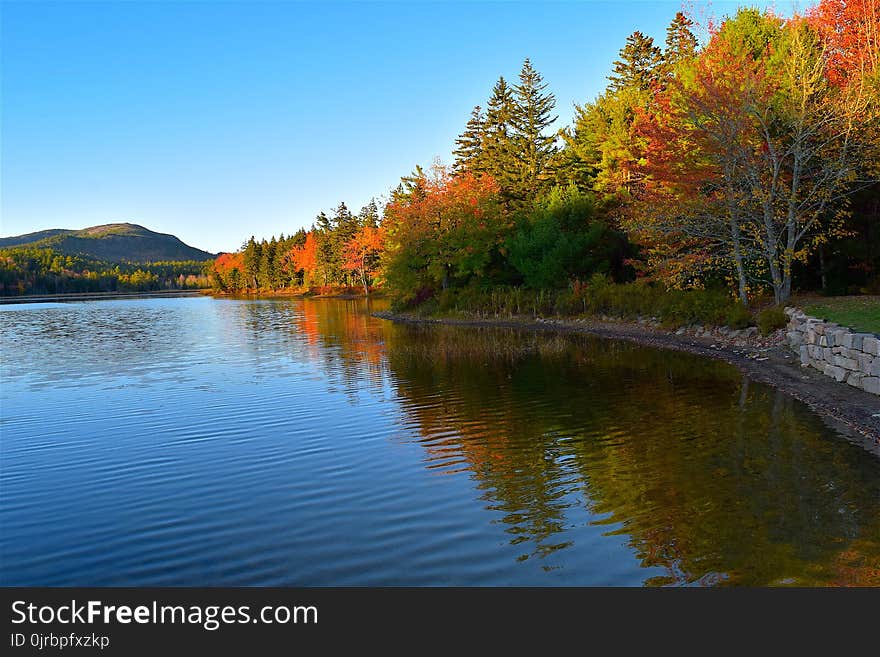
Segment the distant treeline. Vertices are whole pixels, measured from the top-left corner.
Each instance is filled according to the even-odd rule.
[[[81,293],[86,292],[130,292],[205,288],[210,286],[206,263],[194,261],[139,263],[110,263],[83,256],[74,256],[61,254],[51,249],[28,247],[13,247],[0,250],[0,296],[11,296],[31,294]]]
[[[213,264],[211,271],[211,284],[216,291],[233,292],[298,288],[361,287],[368,293],[370,286],[375,285],[382,245],[382,234],[379,228],[379,211],[375,202],[371,201],[355,216],[343,202],[329,216],[322,212],[309,230],[301,229],[288,238],[283,235],[259,242],[252,237],[235,254],[222,254]]]

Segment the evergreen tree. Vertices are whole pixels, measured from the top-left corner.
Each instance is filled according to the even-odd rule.
[[[502,76],[494,86],[492,95],[488,102],[484,130],[485,137],[484,146],[484,169],[500,186],[504,205],[509,208],[511,199],[515,196],[519,181],[520,157],[514,134],[514,120],[517,108],[512,89]]]
[[[482,163],[485,124],[486,120],[481,108],[478,104],[472,111],[471,116],[467,123],[465,130],[455,141],[457,146],[453,153],[455,157],[454,168],[457,172],[468,170],[476,173],[480,171]]]
[[[335,274],[335,257],[332,240],[333,236],[333,227],[327,215],[323,211],[316,217],[317,264],[321,281],[324,286],[328,285]]]
[[[546,135],[545,130],[555,122],[558,117],[552,114],[556,102],[553,93],[544,93],[548,83],[543,82],[542,76],[532,67],[530,60],[526,57],[520,73],[520,83],[514,87],[516,102],[513,118],[514,138],[517,144],[521,160],[521,177],[522,187],[518,191],[522,199],[533,199],[539,194],[541,185],[549,181],[550,173],[547,169],[556,151],[556,134]]]
[[[426,194],[425,184],[426,176],[424,170],[420,165],[416,165],[414,171],[408,175],[401,177],[401,181],[391,194],[391,198],[392,202],[407,202],[424,198]]]
[[[367,227],[376,228],[379,223],[379,211],[375,199],[372,199],[359,211],[357,223],[359,228]]]
[[[609,86],[612,91],[617,91],[624,88],[637,88],[643,90],[649,89],[658,77],[658,68],[662,61],[661,49],[654,45],[653,39],[637,31],[627,37],[626,44],[620,52],[620,59],[614,62],[613,73],[607,78],[612,82]]]
[[[257,274],[258,288],[269,289],[273,288],[274,274],[274,263],[275,240],[273,236],[271,243],[264,240],[261,243],[261,253],[259,261],[259,266]]]
[[[290,242],[289,248],[294,248],[299,247],[305,244],[307,237],[308,232],[305,228],[301,228],[290,238]],[[312,229],[314,231],[314,225]]]
[[[244,286],[256,289],[259,287],[257,278],[261,257],[261,249],[259,243],[256,242],[254,236],[251,236],[243,249],[244,259]]]
[[[274,235],[271,239],[269,248],[271,257],[271,266],[269,280],[271,289],[276,290],[285,286],[285,280],[284,263],[285,251],[283,247],[284,243],[283,232],[276,241]]]
[[[682,12],[678,12],[673,20],[667,28],[666,32],[665,49],[663,55],[663,65],[667,75],[671,75],[676,65],[680,62],[691,57],[695,54],[697,46],[697,40],[691,29],[695,23]]]

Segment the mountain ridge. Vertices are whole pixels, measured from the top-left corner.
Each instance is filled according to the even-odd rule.
[[[117,222],[88,227],[80,230],[55,228],[14,236],[0,238],[0,249],[22,247],[51,249],[65,255],[86,256],[109,262],[126,262],[139,263],[165,261],[185,261],[189,260],[204,261],[212,259],[217,255],[188,245],[172,234],[156,232],[138,224],[126,222]]]

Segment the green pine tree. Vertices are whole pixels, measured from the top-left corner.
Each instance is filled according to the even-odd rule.
[[[475,173],[480,171],[482,164],[485,124],[486,120],[481,108],[478,104],[472,111],[471,116],[466,125],[465,131],[454,141],[458,145],[453,152],[454,158],[454,170],[459,171],[468,170]]]
[[[607,78],[612,82],[609,86],[613,92],[625,88],[637,88],[643,90],[649,89],[658,78],[660,65],[662,61],[662,52],[654,43],[652,38],[645,35],[638,30],[627,37],[625,46],[620,52],[620,59],[614,62],[613,73]]]
[[[357,222],[359,227],[364,227],[369,226],[373,228],[377,227],[380,219],[377,205],[375,199],[371,199],[359,212]]]
[[[336,268],[335,255],[333,247],[333,227],[330,220],[323,211],[316,218],[317,261],[319,272],[319,276],[324,286],[329,285],[333,276],[335,275]]]
[[[244,258],[244,286],[256,289],[259,287],[257,278],[261,257],[261,251],[260,244],[256,242],[252,235],[243,248]]]
[[[501,190],[501,196],[506,208],[510,209],[512,201],[517,197],[520,180],[521,158],[515,136],[514,121],[517,107],[512,89],[502,76],[494,86],[492,95],[487,104],[484,133],[483,170],[497,182]]]
[[[276,245],[274,235],[271,242],[263,240],[261,244],[261,252],[257,277],[259,288],[264,289],[273,289],[275,277],[274,274],[274,253]]]
[[[526,57],[519,76],[521,82],[514,87],[516,101],[513,119],[514,139],[518,146],[521,162],[521,187],[518,194],[522,200],[534,199],[550,181],[551,173],[548,169],[556,150],[556,133],[546,134],[547,129],[559,118],[552,113],[556,103],[554,94],[545,92],[547,86],[542,77],[532,66],[530,60]]]
[[[333,226],[332,246],[334,263],[334,273],[333,278],[336,283],[347,285],[351,284],[351,274],[342,267],[344,260],[344,247],[355,235],[359,228],[358,219],[353,215],[344,202],[341,202],[334,211],[334,215],[332,220]]]
[[[695,54],[697,47],[697,40],[691,29],[695,23],[682,12],[678,12],[666,30],[665,49],[663,55],[663,65],[667,75],[671,75],[678,63],[691,57]]]

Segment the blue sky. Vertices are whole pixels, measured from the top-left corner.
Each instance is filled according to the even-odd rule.
[[[373,3],[227,2],[2,2],[2,140],[0,144],[0,234],[7,236],[53,227],[74,228],[127,220],[175,235],[192,245],[212,251],[236,250],[251,233],[260,238],[310,225],[318,211],[332,209],[342,200],[355,210],[374,196],[381,197],[418,164],[427,165],[437,156],[446,162],[474,104],[483,104],[499,74],[514,81],[524,58],[529,56],[556,95],[560,126],[570,122],[573,104],[590,100],[603,90],[608,72],[627,35],[638,28],[662,42],[668,22],[682,6],[681,0],[618,2]],[[738,3],[688,3],[697,13],[730,14]],[[790,3],[776,3],[781,14],[792,8]]]

